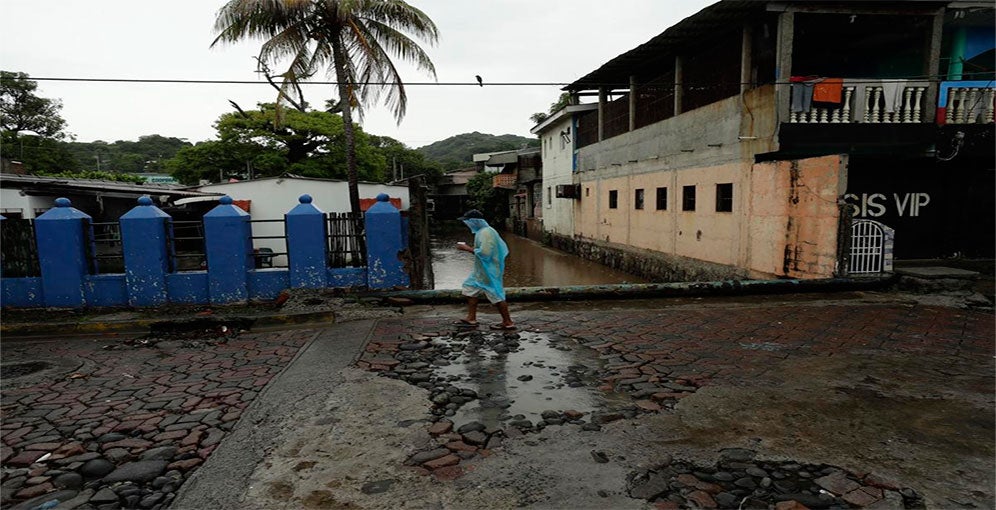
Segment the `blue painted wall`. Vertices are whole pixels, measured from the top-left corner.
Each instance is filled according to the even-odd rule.
[[[397,210],[383,193],[365,215],[368,268],[331,268],[327,266],[327,246],[325,216],[307,194],[285,215],[289,268],[254,269],[250,216],[235,205],[230,197],[222,197],[217,206],[204,216],[207,271],[171,272],[168,244],[171,218],[146,197],[140,198],[137,206],[120,218],[122,245],[125,270],[123,274],[102,275],[90,274],[87,245],[93,242],[88,228],[89,216],[73,208],[68,198],[57,199],[54,207],[35,221],[41,278],[0,278],[0,305],[10,307],[156,306],[170,303],[185,304],[217,304],[274,299],[287,288],[362,288],[381,289],[406,287],[409,281],[398,255],[406,246],[405,223]]]

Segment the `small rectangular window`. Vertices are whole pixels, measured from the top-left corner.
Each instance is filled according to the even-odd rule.
[[[614,209],[618,208],[618,190],[609,190],[609,208]]]
[[[731,183],[716,184],[716,212],[733,212],[733,184]]]
[[[552,203],[552,190],[550,186],[548,186],[546,190],[546,204],[549,205]]]
[[[667,195],[668,187],[657,187],[656,190],[656,210],[667,210]]]
[[[644,189],[635,189],[634,204],[636,210],[640,210],[644,209]]]
[[[695,184],[690,186],[683,186],[682,205],[682,211],[695,211],[696,193],[696,188]]]

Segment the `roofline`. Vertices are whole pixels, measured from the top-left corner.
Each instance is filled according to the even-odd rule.
[[[589,104],[567,105],[556,111],[543,121],[530,130],[531,133],[536,134],[544,132],[549,126],[568,114],[583,111],[588,111],[597,109],[598,105],[594,103],[587,103]]]
[[[211,183],[203,185],[190,186],[186,189],[201,188],[212,186],[239,184],[282,179],[303,180],[325,182],[341,182],[348,183],[348,180],[343,179],[323,178],[302,176],[291,174],[285,174],[280,176],[276,176],[257,178],[249,180],[243,180],[235,182],[229,182]],[[358,184],[379,185],[384,185],[391,186],[392,184],[367,181],[359,181]],[[394,185],[400,187],[408,187],[406,186]]]
[[[0,174],[0,187],[9,188],[23,188],[29,186],[49,185],[54,188],[65,189],[91,190],[97,192],[128,192],[138,194],[190,196],[198,196],[203,194],[197,191],[192,191],[185,187],[172,185],[144,183],[140,184],[120,181],[112,181],[68,178],[64,177],[6,174]]]

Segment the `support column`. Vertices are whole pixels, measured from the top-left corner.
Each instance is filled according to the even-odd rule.
[[[241,302],[248,300],[248,273],[254,266],[252,251],[251,226],[248,213],[234,205],[231,197],[224,196],[219,200],[220,204],[206,214],[203,219],[205,235],[205,246],[208,268],[208,290],[211,304]]]
[[[598,128],[598,142],[604,141],[605,110],[606,100],[606,90],[604,86],[600,86],[598,90],[598,108],[597,112]]]
[[[788,122],[791,103],[791,90],[789,82],[791,77],[794,34],[794,12],[783,12],[779,14],[776,53],[776,66],[775,70],[777,110],[776,123]]]
[[[963,64],[967,41],[967,31],[965,27],[960,27],[955,30],[952,38],[949,61],[949,65],[946,80],[951,81],[958,81],[963,79]],[[927,63],[929,73],[929,62]]]
[[[631,75],[629,79],[629,125],[628,130],[633,132],[636,128],[636,119],[637,97],[637,84],[636,77]]]
[[[90,241],[84,230],[84,222],[92,220],[90,216],[72,207],[69,198],[56,198],[54,207],[35,219],[35,231],[42,282],[42,287],[45,305],[51,307],[81,307],[85,305],[84,290],[85,278],[89,273],[86,246]]]
[[[400,211],[389,202],[389,195],[382,193],[377,196],[377,202],[367,210],[364,216],[367,240],[368,289],[389,289],[395,287],[406,287],[410,285],[408,276],[404,269],[404,265],[399,255],[406,249],[403,239]]]
[[[328,243],[326,238],[325,213],[312,204],[313,198],[306,194],[299,197],[299,204],[286,214],[285,218],[289,266],[290,287],[295,288],[322,288],[326,286],[328,273],[327,266],[327,255]]]
[[[167,285],[167,274],[169,270],[169,260],[166,225],[170,216],[154,205],[150,197],[144,196],[138,199],[138,205],[120,218],[120,224],[127,298],[129,306],[158,306],[168,302]]]
[[[751,26],[745,24],[742,30],[741,65],[740,86],[740,91],[741,95],[753,87],[752,78],[752,54],[753,30]]]
[[[923,123],[934,123],[936,118],[939,86],[940,59],[944,17],[944,9],[940,8],[933,16],[931,32],[929,36],[927,52],[927,58],[924,63],[924,72],[928,79],[928,84],[924,96],[927,107],[924,112]]]
[[[683,57],[679,55],[676,55],[674,65],[674,115],[676,116],[682,113],[683,93]]]

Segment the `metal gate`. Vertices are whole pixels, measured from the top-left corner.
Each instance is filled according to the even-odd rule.
[[[850,274],[877,274],[882,273],[885,265],[885,253],[886,235],[884,225],[878,222],[870,220],[855,220],[852,225],[850,257],[848,269]]]

